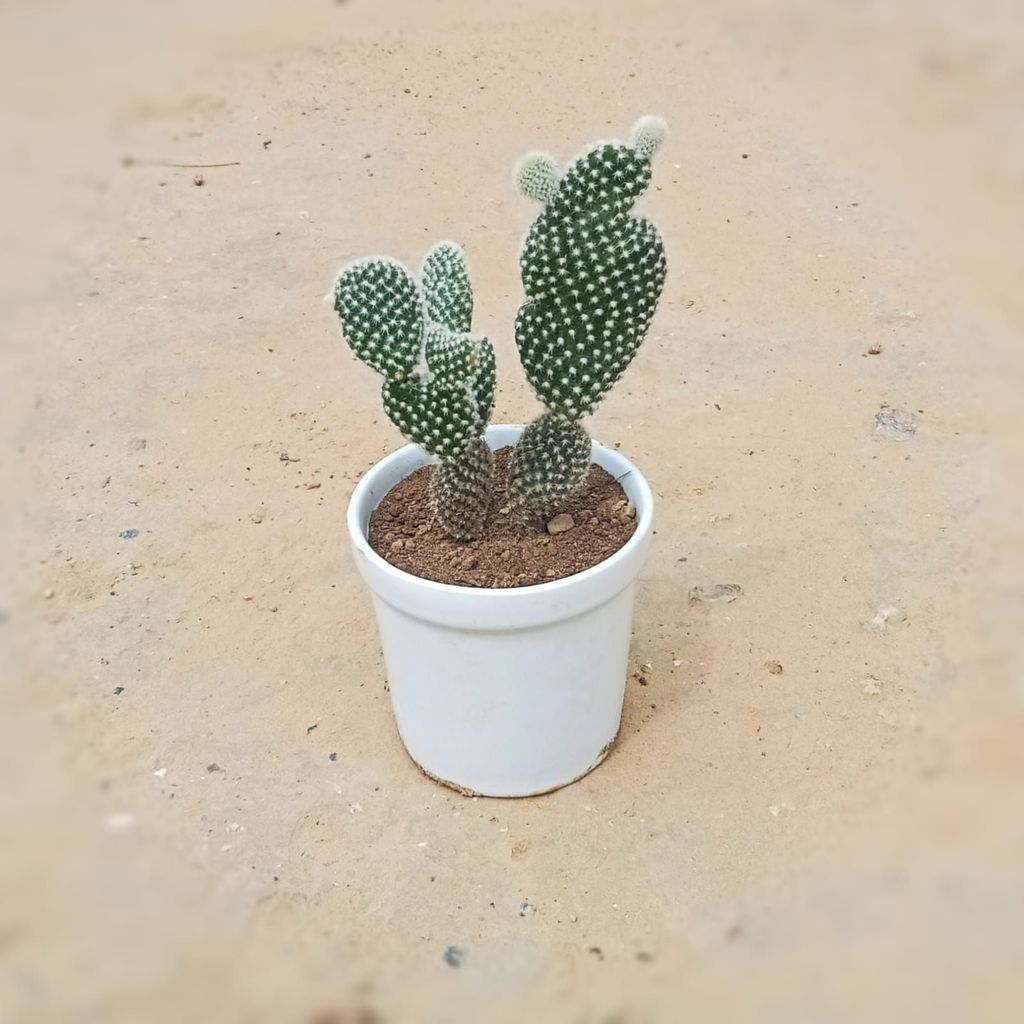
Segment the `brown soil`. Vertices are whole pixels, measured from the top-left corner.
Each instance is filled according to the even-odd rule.
[[[396,567],[417,576],[444,583],[485,588],[506,588],[532,585],[570,576],[600,563],[624,545],[636,530],[635,512],[618,482],[600,466],[592,465],[583,487],[561,510],[571,516],[576,526],[561,533],[549,534],[545,521],[521,523],[508,511],[506,481],[510,448],[496,454],[494,493],[484,533],[479,540],[464,542],[447,537],[433,519],[429,490],[431,467],[422,467],[391,489],[370,517],[369,542],[375,551]]]

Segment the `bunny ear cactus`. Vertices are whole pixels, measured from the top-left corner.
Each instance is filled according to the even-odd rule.
[[[420,275],[426,303],[426,313],[429,320],[445,326],[454,331],[465,332],[470,331],[473,308],[473,296],[464,255],[460,247],[452,242],[442,242],[435,245],[427,254],[423,262]]]
[[[585,479],[590,463],[590,441],[579,421],[593,409],[624,372],[645,337],[664,284],[666,268],[662,239],[652,222],[633,215],[632,206],[651,181],[651,158],[666,135],[666,125],[659,117],[643,117],[632,129],[629,143],[597,143],[562,173],[553,157],[544,153],[530,153],[517,164],[516,179],[521,193],[545,204],[526,236],[519,260],[526,299],[516,318],[516,341],[527,378],[548,411],[527,427],[514,453],[509,492],[515,504],[542,517],[552,514]]]
[[[435,515],[444,530],[457,539],[473,539],[482,531],[489,504],[493,457],[482,437],[493,407],[495,384],[495,358],[489,340],[469,332],[473,301],[463,253],[455,243],[443,242],[432,248],[423,262],[421,285],[401,262],[385,257],[362,259],[342,269],[335,282],[334,303],[348,344],[362,361],[384,376],[382,395],[385,411],[404,436],[438,458],[431,486]]]

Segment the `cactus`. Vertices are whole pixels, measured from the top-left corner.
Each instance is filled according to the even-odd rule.
[[[666,269],[662,242],[655,226],[631,211],[651,180],[651,159],[667,133],[663,120],[648,116],[633,125],[629,142],[596,143],[564,170],[547,152],[529,152],[515,168],[519,191],[544,205],[525,238],[519,260],[526,298],[517,315],[514,334],[526,375],[546,411],[526,427],[510,462],[509,496],[518,514],[551,516],[586,478],[591,462],[591,440],[581,423],[625,371],[645,337],[664,284]],[[490,502],[494,458],[483,436],[495,399],[495,357],[490,341],[471,332],[473,296],[462,250],[452,242],[441,242],[428,251],[417,278],[399,261],[384,257],[359,260],[342,269],[335,283],[334,302],[347,342],[360,359],[383,376],[382,395],[385,411],[403,434],[438,458],[430,486],[435,515],[443,530],[456,539],[473,539],[482,533]]]
[[[455,243],[442,242],[432,248],[423,262],[420,283],[403,264],[386,256],[359,260],[342,269],[335,282],[334,302],[348,344],[360,359],[383,376],[382,395],[385,412],[407,439],[417,443],[439,460],[430,484],[435,515],[442,528],[456,539],[472,539],[482,531],[489,504],[493,458],[482,436],[493,407],[495,384],[494,351],[488,339],[470,333],[473,300],[464,255]]]
[[[513,456],[510,494],[516,506],[539,515],[551,515],[585,479],[590,465],[590,442],[579,421],[594,408],[625,371],[645,336],[660,296],[667,271],[659,232],[651,222],[632,215],[632,205],[650,184],[651,158],[664,138],[667,127],[659,117],[644,117],[633,127],[629,143],[596,143],[562,173],[554,157],[534,151],[517,164],[516,179],[520,192],[545,204],[526,236],[519,261],[526,299],[517,315],[515,337],[527,378],[548,412],[528,426]]]

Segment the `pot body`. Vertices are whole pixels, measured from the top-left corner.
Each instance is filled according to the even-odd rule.
[[[622,454],[594,443],[592,459],[618,479],[637,512],[637,529],[628,542],[604,562],[573,576],[529,587],[490,590],[444,584],[415,577],[391,565],[368,546],[367,535],[370,513],[395,484],[431,459],[418,445],[408,445],[375,465],[361,480],[350,501],[347,520],[356,565],[372,593],[398,731],[412,759],[430,776],[468,794],[505,797],[538,795],[576,780],[601,762],[618,733],[627,672],[635,582],[650,544],[654,501],[645,479]],[[494,450],[516,442],[522,427],[490,426],[486,438]]]

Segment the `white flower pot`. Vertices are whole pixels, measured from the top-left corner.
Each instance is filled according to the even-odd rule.
[[[594,443],[592,460],[618,479],[637,512],[637,529],[627,543],[604,562],[571,577],[522,588],[484,589],[443,584],[418,578],[393,566],[373,551],[366,539],[371,512],[395,484],[431,460],[418,445],[408,445],[376,464],[361,480],[351,498],[347,519],[356,565],[372,592],[397,727],[410,756],[428,775],[467,794],[506,797],[537,795],[573,782],[602,762],[618,734],[628,665],[634,585],[650,544],[654,501],[646,480],[622,454]],[[486,438],[494,449],[516,443],[522,427],[490,426]]]

